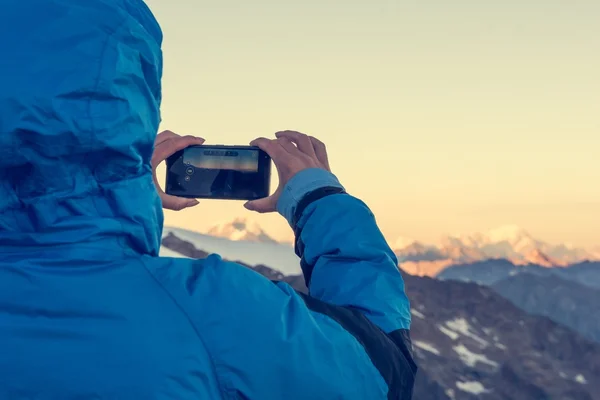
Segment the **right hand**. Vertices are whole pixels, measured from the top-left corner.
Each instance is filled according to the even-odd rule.
[[[320,168],[331,172],[326,147],[322,142],[315,138],[296,131],[283,131],[275,133],[276,139],[257,138],[249,144],[259,147],[269,155],[275,164],[279,178],[279,185],[276,191],[270,196],[265,198],[247,202],[244,206],[249,210],[261,213],[267,213],[276,211],[279,198],[287,182],[300,171],[312,168]]]

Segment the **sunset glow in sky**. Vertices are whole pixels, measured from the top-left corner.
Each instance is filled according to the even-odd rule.
[[[430,242],[445,234],[484,231],[506,224],[517,224],[542,240],[588,246],[600,246],[600,1],[472,1],[315,0],[303,1],[245,0],[147,0],[164,30],[165,73],[162,129],[205,137],[209,144],[246,144],[256,136],[268,136],[279,130],[294,129],[322,138],[329,148],[332,168],[350,192],[364,200],[373,210],[383,231],[392,243],[399,235]],[[201,231],[219,222],[248,215],[239,202],[204,201],[193,210],[166,213],[166,224]],[[292,234],[280,216],[256,216],[260,224],[280,239]]]

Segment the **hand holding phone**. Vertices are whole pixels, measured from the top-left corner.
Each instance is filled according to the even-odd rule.
[[[277,202],[285,184],[297,173],[307,168],[320,168],[330,171],[328,157],[325,145],[317,139],[295,131],[283,131],[275,133],[276,139],[259,138],[253,141],[250,146],[202,146],[204,139],[188,136],[182,137],[167,130],[158,136],[152,162],[155,182],[165,208],[179,210],[199,204],[194,198],[203,198],[249,200],[245,205],[247,209],[262,213],[276,211]],[[168,164],[167,179],[167,193],[162,191],[156,179],[155,168],[166,159]],[[272,159],[277,167],[279,178],[279,185],[276,191],[269,196],[270,159]],[[258,166],[246,161],[256,159],[247,151],[258,153]],[[209,178],[190,183],[198,170],[198,166],[201,173],[196,178]],[[250,174],[242,179],[235,179],[244,174]]]
[[[179,197],[168,195],[164,192],[158,182],[156,174],[156,170],[159,164],[166,160],[170,156],[176,152],[192,145],[201,145],[205,142],[203,138],[191,136],[182,136],[170,131],[164,131],[157,135],[151,162],[154,184],[161,199],[163,208],[176,211],[195,206],[199,204],[198,200],[187,198]]]
[[[270,193],[271,163],[270,157],[258,147],[250,146],[202,145],[193,145],[176,152],[167,159],[166,194],[178,197],[229,200],[253,200],[268,197]]]
[[[289,180],[300,171],[312,168],[320,168],[331,172],[326,147],[323,142],[315,138],[296,131],[280,131],[275,134],[277,139],[272,139],[260,138],[255,140],[250,144],[257,146],[268,154],[272,159],[277,169],[279,177],[279,185],[275,193],[270,196],[265,198],[247,202],[244,206],[250,210],[262,213],[273,212],[277,210],[277,203],[283,189]]]

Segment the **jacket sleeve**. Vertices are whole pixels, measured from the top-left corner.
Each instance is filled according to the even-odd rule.
[[[363,372],[375,368],[387,387],[387,398],[410,398],[416,370],[409,336],[410,320],[410,307],[396,257],[378,228],[373,214],[363,202],[349,195],[333,174],[321,169],[309,169],[299,173],[286,185],[278,204],[278,211],[288,220],[296,235],[295,251],[301,259],[301,266],[309,292],[308,296],[293,293],[287,285],[279,283],[279,289],[291,297],[284,302],[291,307],[280,311],[291,325],[297,325],[296,318],[307,319],[299,326],[304,326],[306,336],[316,335],[314,343],[303,343],[297,350],[307,358],[299,357],[295,363],[302,371],[309,358],[314,358],[331,367],[321,373],[328,381],[339,382],[352,388],[356,396],[362,388],[373,387],[378,380],[374,378],[367,382],[355,376],[354,381],[346,381],[341,377],[353,374],[340,364],[358,365]],[[336,346],[324,351],[327,340],[335,340]],[[377,398],[372,391],[356,398]],[[355,398],[341,396],[334,392],[324,398]],[[326,339],[317,334],[332,328]],[[285,342],[274,340],[273,345],[285,346]],[[298,302],[298,295],[303,302]]]
[[[335,176],[325,170],[311,169],[297,174],[286,186],[279,203],[279,211],[288,220],[296,235],[296,253],[301,259],[301,265],[310,296],[328,303],[360,310],[370,320],[388,334],[402,329],[408,332],[411,320],[409,300],[406,295],[403,280],[399,271],[397,258],[386,242],[376,223],[374,215],[363,202],[347,194]]]
[[[307,304],[328,304],[323,313],[335,319],[341,310],[353,310],[353,317],[339,323],[350,331],[365,324],[358,314],[362,315],[381,330],[393,343],[393,351],[388,358],[374,362],[396,362],[393,358],[396,350],[400,350],[402,357],[415,373],[417,368],[413,358],[410,330],[411,318],[410,305],[398,266],[398,260],[377,226],[375,217],[365,203],[348,194],[334,175],[321,169],[309,169],[297,174],[286,186],[278,204],[279,211],[289,222],[295,233],[295,252],[301,259],[301,266],[310,295],[307,299]],[[375,337],[380,337],[383,333],[371,332],[366,335],[357,335],[358,340],[367,343]]]

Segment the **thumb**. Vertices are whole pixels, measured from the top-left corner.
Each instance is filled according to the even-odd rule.
[[[271,196],[266,198],[245,202],[244,207],[249,210],[260,213],[265,213],[272,212],[276,210],[274,200]]]
[[[174,197],[174,196],[165,195],[161,197],[163,208],[175,211],[180,211],[184,209],[198,205],[200,203],[195,199],[190,199]]]

